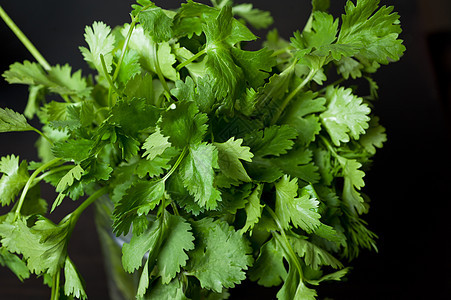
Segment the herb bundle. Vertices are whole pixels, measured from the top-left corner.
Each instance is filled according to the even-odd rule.
[[[249,28],[267,28],[272,22],[271,15],[248,4],[233,5],[231,0],[212,1],[212,7],[189,0],[176,11],[165,10],[146,0],[139,0],[132,6],[131,23],[112,29],[102,22],[95,22],[85,30],[86,46],[80,48],[82,55],[96,74],[86,77],[68,65],[49,65],[0,8],[1,15],[39,62],[14,63],[3,75],[7,82],[29,85],[28,104],[23,114],[0,107],[0,132],[36,131],[40,136],[37,146],[40,162],[21,161],[15,154],[0,158],[0,203],[12,210],[0,218],[0,264],[7,266],[22,280],[33,274],[43,277],[52,290],[51,299],[64,297],[85,299],[84,283],[67,250],[71,234],[85,209],[106,194],[113,205],[111,230],[118,236],[128,235],[131,240],[122,246],[122,264],[125,271],[138,274],[136,299],[226,299],[231,288],[247,279],[266,287],[280,286],[277,299],[315,299],[315,287],[325,280],[340,280],[349,272],[342,262],[357,257],[361,248],[376,249],[374,236],[360,216],[368,212],[369,200],[361,191],[365,184],[363,179],[374,155],[386,139],[385,131],[371,111],[379,86],[369,77],[383,65],[399,60],[405,49],[398,37],[401,31],[398,14],[393,12],[393,7],[379,6],[379,0],[347,1],[341,20],[328,13],[328,0],[313,0],[311,15],[304,29],[294,34],[290,41],[282,39],[275,29],[269,32],[263,48],[256,51],[243,50],[244,44],[257,39]],[[71,198],[79,207],[56,224],[45,217]],[[59,195],[52,202],[40,197],[41,182],[51,184]],[[360,79],[359,84],[369,86],[370,96],[359,97],[357,88],[346,85],[349,80]],[[43,128],[34,128],[27,120],[36,116]]]

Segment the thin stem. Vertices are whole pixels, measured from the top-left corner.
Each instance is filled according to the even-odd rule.
[[[160,67],[158,56],[158,52],[157,47],[158,49],[158,44],[155,44],[155,48],[154,46],[153,49],[152,54],[154,59],[155,65],[155,70],[159,79],[162,84],[165,91],[169,94],[170,94],[170,90],[165,79]],[[167,95],[166,96],[167,98]]]
[[[125,54],[127,50],[129,42],[130,39],[136,24],[138,18],[135,16],[136,17],[132,17],[132,22],[130,25],[130,27],[125,40],[122,50],[120,58],[119,58],[117,66],[113,75],[113,81],[115,81],[116,80],[118,75],[119,75],[119,71],[125,56]]]
[[[40,182],[41,181],[46,177],[53,174],[57,173],[61,171],[72,169],[74,167],[71,165],[63,165],[63,166],[53,169],[49,171],[34,179],[34,180],[31,186],[33,186]]]
[[[36,170],[33,173],[29,178],[23,190],[20,198],[18,202],[18,205],[15,212],[14,221],[17,220],[20,214],[20,211],[23,205],[26,195],[32,184],[34,180],[37,176],[40,173],[44,170],[57,163],[62,159],[60,158],[56,158],[44,164]]]
[[[103,187],[95,192],[90,196],[76,209],[71,213],[71,223],[75,224],[80,216],[84,210],[88,207],[96,200],[101,196],[107,193],[108,187]]]
[[[34,131],[47,140],[50,144],[51,145],[53,145],[53,141],[44,134],[44,133],[37,129],[33,127],[33,131]]]
[[[51,67],[50,65],[31,42],[17,26],[0,5],[0,16],[7,25],[13,32],[16,36],[22,43],[32,55],[45,70],[48,71],[52,68]]]
[[[198,53],[194,55],[190,58],[179,64],[176,68],[177,71],[179,71],[184,67],[196,60],[198,58],[206,53],[206,49],[204,49],[198,52]]]
[[[287,255],[290,256],[296,267],[300,275],[301,279],[303,278],[303,273],[302,268],[297,257],[290,244],[283,227],[281,224],[279,219],[273,210],[267,205],[265,207],[272,217],[276,223],[279,229],[282,239],[281,241],[278,235],[273,233],[273,235],[276,239],[281,245],[284,249]]]
[[[112,90],[114,90],[119,96],[119,92],[116,88],[110,75],[107,70],[103,54],[100,54],[100,58],[104,75],[108,82],[110,86],[108,93],[108,106],[111,107],[112,107]]]
[[[171,169],[162,179],[162,181],[166,181],[175,171],[183,159],[187,151],[187,147],[185,147],[180,155],[174,165]]]
[[[54,276],[53,279],[51,296],[51,300],[59,300],[60,284],[60,275],[61,271],[58,267],[58,270]]]
[[[281,114],[292,99],[304,88],[306,84],[310,82],[316,73],[318,71],[315,69],[311,69],[309,73],[305,79],[287,96],[282,104],[279,109],[275,113],[271,122],[271,125],[274,125],[278,120]]]

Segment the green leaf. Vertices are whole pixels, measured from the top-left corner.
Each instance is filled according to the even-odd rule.
[[[183,285],[181,281],[177,279],[172,280],[170,283],[166,284],[162,283],[161,279],[159,279],[149,288],[149,292],[145,295],[148,299],[157,300],[189,300],[184,294],[183,289],[184,291]]]
[[[363,166],[359,162],[353,159],[347,159],[340,156],[338,160],[342,167],[344,179],[343,194],[343,200],[354,213],[356,209],[359,214],[366,213],[368,209],[363,198],[357,191],[361,189],[365,184],[363,178],[365,175],[365,173],[359,169]]]
[[[99,73],[105,75],[103,69],[101,61],[101,54],[104,58],[105,64],[107,72],[111,72],[112,68],[113,56],[112,52],[115,46],[115,37],[111,33],[111,28],[103,22],[94,22],[92,26],[86,26],[84,36],[89,48],[81,47],[80,46],[80,50],[86,62],[90,63]]]
[[[120,127],[121,131],[127,135],[132,137],[136,137],[140,131],[155,126],[160,116],[160,110],[156,107],[147,103],[147,99],[137,98],[133,98],[128,100],[118,100],[111,110],[111,115],[107,123]]]
[[[79,163],[89,157],[91,148],[94,144],[93,140],[81,139],[75,140],[71,139],[63,142],[55,142],[51,149],[54,156],[58,158],[62,158],[67,161],[74,161],[75,163]]]
[[[122,261],[126,271],[131,272],[138,268],[142,265],[144,256],[148,251],[148,258],[144,270],[148,269],[149,266],[157,265],[157,273],[161,278],[163,284],[168,284],[180,272],[180,268],[185,266],[188,259],[187,251],[194,249],[193,242],[194,238],[191,232],[191,225],[185,221],[182,217],[172,215],[165,213],[163,220],[159,219],[154,222],[149,230],[138,236],[134,234],[129,244],[124,244],[122,251],[123,252]],[[146,271],[141,275],[139,296],[144,293],[149,283],[148,278],[149,274]]]
[[[240,160],[251,162],[253,155],[250,151],[250,147],[242,146],[243,139],[238,139],[236,140],[232,137],[227,141],[223,143],[213,143],[218,150],[218,164],[221,171],[224,175],[228,177],[237,179],[246,182],[251,182],[251,178],[249,177]]]
[[[345,12],[342,16],[342,24],[338,38],[337,43],[342,44],[348,44],[360,48],[359,55],[369,60],[385,64],[390,62],[399,60],[406,48],[402,44],[402,40],[398,39],[401,29],[399,22],[399,14],[393,13],[393,6],[388,7],[384,6],[378,9],[379,0],[358,0],[355,5],[351,0],[346,3]]]
[[[218,150],[211,144],[203,143],[190,146],[187,155],[180,164],[179,171],[182,177],[184,186],[195,199],[196,202],[202,207],[209,209],[215,209],[221,199],[221,192],[214,187],[214,168],[218,168]]]
[[[312,158],[313,154],[311,150],[303,148],[299,148],[277,158],[272,159],[272,164],[276,167],[282,170],[284,173],[293,177],[296,177],[306,182],[311,183],[317,183],[320,179],[320,175],[318,172],[318,167],[313,163]]]
[[[145,180],[141,180],[132,185],[126,192],[121,199],[116,205],[113,214],[113,231],[118,235],[128,233],[131,225],[139,216],[146,215],[158,205],[163,197],[165,189],[165,182],[161,180],[153,180],[149,181]],[[134,228],[134,234],[139,234],[143,231],[136,228]]]
[[[15,198],[23,188],[28,180],[29,179],[28,166],[26,160],[19,164],[19,157],[13,155],[9,156],[10,155],[1,158],[0,163],[0,173],[4,173],[3,174],[0,180],[0,202],[3,206],[8,205],[13,202]]]
[[[213,106],[216,100],[214,94],[212,87],[210,82],[211,80],[210,76],[206,75],[197,79],[197,84],[195,84],[192,78],[188,76],[186,77],[185,82],[178,80],[175,84],[176,88],[172,89],[171,92],[178,100],[192,101],[196,104],[201,112],[205,113],[209,113],[213,108]]]
[[[274,125],[275,126],[268,127],[263,130],[254,131],[246,135],[244,138],[245,143],[250,146],[252,153],[256,156],[261,156],[261,157],[270,155],[275,156],[279,156],[282,154],[286,154],[288,150],[292,148],[294,144],[294,139],[296,138],[297,134],[296,130],[288,125],[284,125],[280,126]]]
[[[78,271],[72,261],[66,256],[64,267],[64,276],[65,280],[64,285],[64,294],[67,296],[72,296],[78,299],[87,299],[87,296],[85,290],[84,284]]]
[[[343,88],[336,88],[329,86],[326,91],[327,106],[327,110],[320,115],[321,120],[325,128],[329,134],[333,142],[337,146],[339,146],[341,142],[348,143],[351,137],[354,139],[358,139],[360,135],[365,133],[365,130],[369,127],[368,123],[370,119],[368,116],[370,109],[366,103],[361,103],[364,101],[352,94],[352,90]]]
[[[299,198],[297,198],[298,190],[297,178],[290,179],[286,174],[282,179],[275,183],[276,191],[276,208],[275,212],[281,223],[283,228],[287,229],[290,227],[289,223],[292,222],[294,226],[302,229],[309,233],[313,232],[321,224],[319,220],[322,217],[317,212],[319,202],[316,198],[311,198],[310,195],[303,195]]]
[[[163,113],[160,125],[163,135],[168,137],[171,144],[177,147],[182,148],[189,144],[196,144],[201,142],[208,128],[207,124],[208,118],[206,114],[201,113],[193,102],[182,101],[174,104],[175,108],[171,108]]]
[[[23,115],[12,110],[8,108],[4,109],[0,108],[0,132],[4,132],[27,131],[32,131],[36,129],[29,124],[28,124],[26,119]]]
[[[270,13],[270,12],[261,10],[253,7],[253,5],[249,3],[242,3],[244,4],[239,4],[232,7],[232,13],[242,18],[253,27],[256,29],[264,29],[269,27],[274,21]]]
[[[3,74],[6,80],[10,83],[22,84],[39,86],[48,88],[51,92],[63,95],[76,96],[83,98],[87,98],[90,94],[91,88],[87,86],[87,82],[81,75],[81,70],[78,71],[72,74],[72,68],[67,64],[60,66],[61,65],[52,66],[47,74],[40,65],[33,62],[25,61],[22,63],[16,62],[10,66],[10,69]]]
[[[146,150],[144,154],[142,155],[143,157],[148,156],[145,158],[152,161],[155,157],[159,156],[165,152],[165,150],[171,147],[171,143],[168,141],[168,137],[163,136],[160,131],[160,127],[157,127],[155,132],[148,137],[144,143],[142,147],[145,151]]]
[[[317,98],[317,94],[313,93],[309,91],[294,99],[288,107],[282,119],[284,124],[287,124],[296,129],[298,134],[298,142],[302,144],[307,145],[315,140],[316,135],[320,133],[321,127],[320,119],[316,114],[322,112],[327,108],[325,107],[326,99],[324,98]]]
[[[325,250],[306,240],[301,238],[295,238],[288,235],[290,243],[295,251],[299,256],[299,257],[303,257],[306,264],[313,269],[319,269],[319,266],[323,265],[330,266],[336,269],[343,268],[343,264]]]
[[[168,16],[164,10],[154,5],[144,10],[140,10],[138,17],[139,21],[142,25],[144,29],[152,38],[156,43],[167,41],[173,37],[172,26],[173,20]]]
[[[189,257],[186,252],[194,249],[194,237],[191,231],[191,225],[185,221],[185,218],[168,214],[168,220],[164,225],[166,238],[159,251],[157,262],[158,274],[161,276],[163,284],[169,284],[176,276],[180,272],[180,268],[186,266]]]
[[[0,265],[7,267],[15,274],[20,281],[24,281],[22,280],[30,277],[30,273],[25,262],[20,258],[18,256],[11,253],[5,249],[4,248],[0,248]]]
[[[247,203],[245,208],[246,216],[246,222],[243,228],[239,231],[241,235],[250,230],[250,234],[252,235],[252,231],[254,227],[259,221],[261,217],[262,213],[262,209],[266,206],[260,204],[260,200],[262,193],[263,185],[258,184],[252,193],[247,199]]]
[[[139,63],[140,57],[136,51],[131,49],[126,52],[123,58],[117,77],[117,81],[124,86],[137,75],[141,73],[141,67]],[[117,57],[120,57],[122,51],[118,51],[116,54]],[[131,96],[128,92],[127,95]]]
[[[177,81],[177,73],[173,65],[176,61],[175,55],[172,53],[172,49],[168,42],[155,43],[149,35],[145,33],[143,27],[139,24],[134,27],[133,33],[129,41],[129,49],[136,51],[140,57],[139,61],[142,68],[155,74],[158,73],[157,63],[163,76],[173,81]],[[127,24],[122,28],[121,33],[125,39],[131,25]]]
[[[243,237],[224,221],[214,221],[208,217],[192,223],[195,238],[195,249],[188,253],[190,258],[186,268],[185,268],[189,275],[195,276],[200,282],[202,288],[209,289],[219,293],[225,288],[231,288],[245,279],[245,271],[252,262],[251,249],[247,242]]]
[[[38,220],[30,227],[27,226],[26,221],[20,218],[14,222],[5,222],[0,225],[0,233],[2,246],[12,253],[22,254],[24,258],[27,262],[27,266],[31,272],[37,274],[47,273],[52,276],[63,267],[66,257],[69,228],[70,222],[66,222],[59,225],[56,225],[49,220],[43,217],[38,217]]]
[[[272,238],[261,247],[258,258],[253,266],[249,271],[249,278],[253,281],[257,281],[258,284],[266,287],[277,286],[283,282],[287,276],[287,272],[284,265],[284,251],[282,247]]]
[[[69,187],[73,185],[75,180],[80,180],[84,172],[85,172],[81,166],[77,164],[64,175],[59,182],[56,188],[56,192],[63,192]]]
[[[385,132],[385,128],[379,124],[379,117],[372,117],[369,123],[369,127],[364,134],[360,137],[359,142],[369,154],[374,155],[376,152],[376,148],[380,148],[384,145],[382,144],[387,141],[387,136]]]

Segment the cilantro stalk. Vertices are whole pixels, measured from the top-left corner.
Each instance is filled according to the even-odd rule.
[[[280,116],[292,99],[310,82],[318,71],[318,69],[312,68],[308,74],[304,79],[284,100],[279,108],[275,113],[271,121],[271,125],[272,125],[276,124]]]
[[[275,222],[278,227],[280,232],[280,237],[277,233],[273,232],[272,234],[273,236],[282,247],[287,255],[288,256],[290,257],[299,273],[301,280],[303,280],[303,273],[302,268],[296,255],[291,246],[281,223],[279,219],[273,210],[267,205],[265,205],[265,207]]]
[[[50,64],[45,59],[31,42],[14,22],[0,5],[0,16],[7,25],[13,32],[16,36],[43,68],[48,72],[51,68]]]
[[[178,65],[177,64],[176,70],[179,71],[184,67],[195,61],[197,59],[203,55],[207,53],[206,48],[204,48],[204,49],[200,51],[194,55],[190,58],[184,61]]]
[[[27,193],[38,174],[50,167],[56,164],[62,160],[61,158],[56,158],[44,164],[34,171],[33,173],[28,180],[24,187],[16,208],[15,213],[14,220],[17,220],[20,215],[20,212],[24,202]]]

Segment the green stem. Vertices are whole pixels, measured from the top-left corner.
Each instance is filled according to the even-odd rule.
[[[120,58],[119,58],[117,66],[113,75],[113,81],[115,81],[116,80],[123,61],[128,47],[129,41],[130,39],[136,24],[138,18],[135,16],[136,17],[132,17],[132,22],[130,25],[130,27],[125,40],[122,50]]]
[[[301,281],[303,278],[303,274],[302,267],[299,262],[297,256],[291,246],[287,237],[284,229],[279,219],[273,210],[267,205],[265,207],[270,214],[274,220],[279,229],[281,238],[275,233],[273,233],[273,235],[279,243],[280,243],[287,255],[291,257],[291,259],[294,263],[300,275]]]
[[[106,65],[103,54],[100,54],[100,58],[104,75],[108,82],[110,87],[109,86],[108,97],[108,103],[109,107],[112,107],[112,90],[114,90],[119,96],[119,92],[116,88],[110,75],[107,70]]]
[[[287,96],[282,104],[279,109],[275,113],[271,122],[271,125],[274,125],[278,120],[281,114],[285,109],[286,107],[295,96],[304,88],[306,84],[310,82],[316,73],[318,71],[315,69],[311,69],[309,73],[305,79]]]
[[[155,65],[155,70],[158,77],[163,86],[164,89],[167,94],[164,96],[168,97],[169,94],[170,96],[170,90],[162,72],[160,66],[158,56],[158,44],[155,44],[155,48],[154,46],[153,49],[152,54],[154,59]]]
[[[71,226],[74,226],[80,216],[87,207],[88,207],[96,200],[101,196],[107,193],[108,187],[103,187],[95,192],[91,195],[76,209],[70,214],[71,216]]]
[[[183,159],[188,149],[185,147],[180,155],[174,165],[168,173],[160,180],[165,181],[175,172],[175,171]]]
[[[279,56],[279,55],[287,53],[288,54],[292,55],[289,51],[289,50],[291,46],[288,46],[277,50],[273,52],[271,56]]]
[[[51,145],[53,145],[53,141],[44,134],[44,133],[37,129],[33,127],[33,131],[34,131],[47,140],[50,144]]]
[[[74,167],[71,165],[63,165],[63,166],[53,169],[49,171],[34,179],[32,184],[31,187],[32,187],[41,181],[46,177],[53,174],[57,173],[61,171],[72,169]]]
[[[190,58],[179,64],[176,68],[177,71],[179,71],[184,67],[196,60],[198,58],[206,53],[206,49],[204,49],[198,52],[198,53],[194,55]]]
[[[61,272],[58,268],[58,270],[54,276],[53,279],[51,296],[51,300],[59,300],[60,288],[60,274]]]
[[[20,211],[23,205],[26,195],[32,184],[34,180],[37,176],[40,173],[44,170],[57,163],[62,159],[60,158],[56,158],[44,164],[36,170],[33,173],[29,178],[23,190],[20,198],[15,212],[14,221],[17,220],[20,214]]]
[[[36,48],[24,34],[17,26],[0,5],[0,16],[7,25],[13,32],[16,36],[43,68],[48,72],[51,68],[50,64],[49,64]]]

